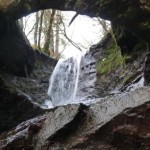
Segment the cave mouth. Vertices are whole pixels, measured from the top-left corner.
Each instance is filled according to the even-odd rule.
[[[84,15],[79,15],[72,11],[63,11],[47,9],[48,10],[42,10],[29,15],[20,19],[18,19],[22,29],[26,35],[30,42],[32,47],[41,51],[47,54],[51,57],[56,58],[67,58],[78,55],[83,54],[85,54],[87,50],[88,51],[91,46],[99,42],[104,35],[109,31],[111,27],[110,22],[97,17],[92,18]]]
[[[29,15],[20,19],[19,20],[20,25],[25,34],[30,42],[33,49],[37,49],[42,52],[48,55],[52,58],[61,59],[61,58],[65,59],[69,59],[70,57],[79,58],[85,54],[89,50],[91,46],[96,44],[102,39],[104,35],[108,34],[111,27],[110,22],[102,19],[98,17],[93,18],[83,15],[79,15],[72,11],[63,11],[47,9],[48,10],[42,10]],[[59,76],[59,79],[56,78],[56,80],[60,80],[60,84],[56,84],[60,89],[54,87],[54,90],[52,90],[42,106],[45,107],[51,108],[52,104],[51,103],[51,99],[57,101],[61,99],[62,103],[56,103],[55,106],[69,103],[74,103],[75,95],[77,94],[70,95],[66,97],[67,89],[71,93],[76,93],[75,90],[79,93],[78,87],[78,79],[80,83],[81,82],[79,78],[83,78],[79,72],[77,76],[75,71],[74,71],[74,75],[66,74],[64,70],[61,72],[61,74],[59,70],[56,76]],[[90,64],[93,60],[95,64],[95,59],[90,56],[90,58],[85,58],[81,63],[81,68],[85,67],[84,71],[80,69],[80,66],[76,66],[76,61],[71,64],[69,63],[73,70],[77,70],[86,76],[86,82],[88,82],[90,87],[94,86],[94,82],[96,81],[96,63],[93,68]],[[78,99],[87,99],[91,95],[86,93],[94,93],[94,88],[90,91],[82,82],[82,87],[79,88],[83,93],[78,95]],[[69,76],[73,76],[72,83],[68,80]],[[69,82],[63,87],[61,83],[66,81],[65,80]],[[72,86],[72,90],[65,88],[66,85]],[[92,75],[93,79],[90,79],[87,77]],[[62,77],[66,75],[66,78]],[[87,72],[87,74],[82,72]],[[65,102],[68,100],[70,102]],[[54,75],[52,74],[51,78]],[[63,99],[67,99],[66,101]],[[77,102],[80,103],[81,101]],[[66,89],[66,91],[63,90]],[[71,98],[71,102],[70,101]]]

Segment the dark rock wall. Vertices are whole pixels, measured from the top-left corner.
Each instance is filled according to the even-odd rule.
[[[21,30],[17,22],[12,22],[6,25],[3,21],[4,25],[0,27],[0,85],[0,125],[0,132],[7,130],[11,128],[28,119],[32,118],[45,112],[42,108],[40,108],[39,104],[43,104],[47,98],[48,100],[47,91],[49,84],[49,79],[51,74],[54,67],[57,62],[56,60],[52,59],[36,50],[33,50],[29,42],[24,34]]]
[[[49,84],[49,79],[53,69],[57,61],[52,59],[36,50],[32,52],[34,53],[35,63],[34,68],[31,75],[26,78],[27,77],[21,77],[15,76],[11,74],[5,73],[1,73],[0,78],[0,118],[1,122],[0,127],[0,132],[3,131],[7,130],[13,127],[14,127],[23,121],[34,117],[38,115],[42,114],[47,110],[43,110],[40,106],[40,105],[44,104],[44,101],[49,98],[47,94],[47,92]]]
[[[0,31],[0,70],[4,72],[6,72],[19,76],[28,76],[31,72],[33,69],[35,61],[35,58],[34,53],[31,47],[29,42],[24,34],[21,30],[17,22],[11,22],[10,24],[3,27]]]
[[[20,92],[18,92],[11,88],[6,87],[6,84],[5,86],[1,84],[0,87],[0,121],[1,119],[0,128],[0,132],[5,131],[11,129],[20,123],[28,119],[32,118],[36,116],[44,113],[45,111],[43,110],[37,105],[30,101],[30,97],[29,96],[24,94]]]

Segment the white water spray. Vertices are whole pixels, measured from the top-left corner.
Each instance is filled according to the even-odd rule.
[[[50,97],[54,106],[62,105],[70,103],[74,103],[76,99],[76,95],[78,87],[79,78],[80,72],[80,68],[81,56],[76,57],[78,58],[72,58],[74,57],[67,59],[69,60],[59,60],[59,61],[56,66],[51,76],[50,81],[50,85],[48,90],[48,94]]]
[[[77,69],[76,78],[74,90],[73,95],[73,101],[75,101],[77,91],[78,87],[79,78],[80,72],[80,68],[81,56],[77,57],[76,61],[77,65]]]

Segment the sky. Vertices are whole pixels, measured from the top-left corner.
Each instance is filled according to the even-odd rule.
[[[66,31],[68,36],[71,37],[72,41],[76,42],[74,43],[78,43],[84,46],[82,48],[84,54],[85,52],[85,51],[89,50],[90,46],[97,43],[101,39],[102,33],[102,29],[100,25],[99,25],[97,21],[94,21],[94,19],[87,16],[79,15],[68,28],[68,26],[66,26]],[[67,57],[71,57],[73,55],[77,55],[81,53],[78,49],[71,45],[69,45],[65,50],[63,54]],[[66,20],[66,24],[69,24],[70,21],[75,14],[75,12],[63,12],[64,17],[65,15]],[[83,48],[84,47],[86,48]]]
[[[71,44],[69,44],[65,47],[65,51],[62,46],[62,48],[60,48],[60,52],[63,51],[62,55],[66,58],[78,55],[83,54],[88,50],[89,50],[90,46],[99,42],[102,37],[102,28],[100,24],[93,18],[87,17],[89,16],[80,15],[76,17],[76,18],[70,26],[68,27],[70,21],[75,14],[75,12],[62,12],[65,20],[66,27],[66,31],[67,35],[69,38],[80,46],[82,50],[82,52]],[[27,35],[35,21],[35,17],[31,17],[35,14],[31,14],[31,16],[28,16],[28,23],[25,31],[26,35]],[[33,43],[33,34],[29,34],[28,37],[29,40],[32,45]]]

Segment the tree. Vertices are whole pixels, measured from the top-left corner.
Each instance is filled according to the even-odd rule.
[[[38,48],[41,49],[41,37],[42,31],[42,27],[43,19],[44,11],[43,9],[40,13],[39,26],[39,31],[38,35],[39,33],[38,40]]]
[[[48,23],[48,27],[45,34],[45,40],[44,47],[43,48],[45,52],[48,52],[49,51],[50,43],[52,40],[50,39],[54,38],[51,36],[53,36],[53,32],[52,29],[54,20],[55,12],[57,11],[53,10],[52,11],[50,14]]]
[[[61,16],[60,17],[61,14],[59,13],[61,12],[57,10],[56,13],[56,25],[55,23],[56,29],[56,36],[55,40],[56,38],[55,47],[55,52],[54,52],[56,56],[59,54],[59,43],[60,39],[59,32],[60,31],[59,27],[61,22],[60,19]]]
[[[35,23],[36,21],[35,25],[34,34],[34,44],[37,48],[38,42],[37,41],[38,37],[38,33],[39,21],[39,13],[37,12],[35,13],[36,19]]]

